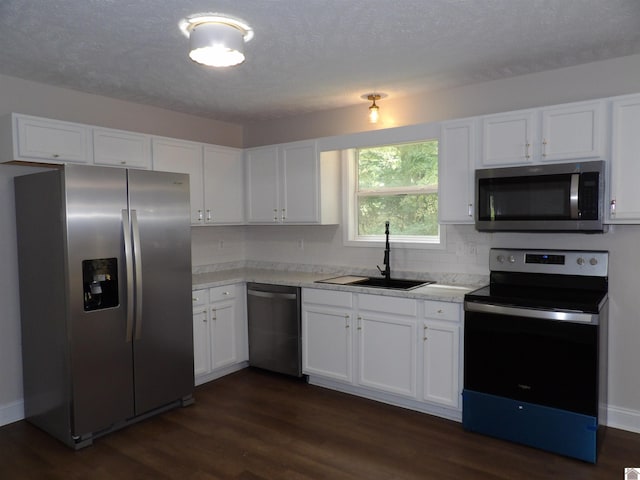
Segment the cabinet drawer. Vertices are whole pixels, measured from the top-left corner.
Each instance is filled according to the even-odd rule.
[[[425,301],[425,317],[428,318],[460,322],[460,312],[461,304],[451,302],[429,301]]]
[[[209,299],[208,296],[208,291],[205,289],[199,290],[192,291],[192,304],[194,308],[205,305],[207,304]]]
[[[214,287],[209,290],[209,302],[213,303],[218,301],[231,299],[236,297],[236,285],[231,284],[217,287]]]
[[[349,292],[326,290],[306,288],[302,290],[302,295],[303,303],[311,303],[329,306],[352,308],[353,300],[353,295]]]
[[[359,297],[359,309],[396,314],[400,315],[417,316],[417,300],[411,299],[379,295],[360,294]]]

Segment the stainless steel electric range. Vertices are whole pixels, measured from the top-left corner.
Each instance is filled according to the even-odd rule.
[[[490,255],[490,285],[465,295],[463,423],[465,429],[517,442],[595,463],[603,425],[606,421],[607,378],[608,251],[566,251],[511,249],[492,249]]]

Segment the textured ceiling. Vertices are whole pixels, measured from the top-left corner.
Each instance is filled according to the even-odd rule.
[[[0,73],[30,80],[232,122],[268,119],[363,103],[361,95],[375,90],[395,97],[585,63],[620,56],[640,53],[640,0],[191,0],[0,0]],[[224,13],[244,20],[254,28],[255,38],[245,46],[246,63],[226,70],[196,65],[187,56],[188,41],[179,30],[177,22],[188,15],[205,12]]]

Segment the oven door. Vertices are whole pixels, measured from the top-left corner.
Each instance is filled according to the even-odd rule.
[[[464,349],[464,389],[530,403],[598,417],[598,324],[548,319],[544,315],[557,316],[557,312],[512,308],[505,309],[506,313],[499,313],[501,308],[487,309],[486,305],[467,302],[465,306]]]

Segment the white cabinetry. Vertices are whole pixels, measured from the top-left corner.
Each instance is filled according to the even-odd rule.
[[[151,169],[151,143],[150,136],[142,134],[110,129],[93,128],[93,160],[94,164],[99,165],[146,169]]]
[[[474,223],[473,207],[475,202],[474,197],[474,171],[476,151],[476,119],[470,119],[442,123],[439,150],[439,197],[438,206],[439,220],[441,224],[451,223],[455,224]]]
[[[610,223],[640,223],[640,191],[638,187],[638,180],[640,176],[640,131],[638,127],[640,123],[640,95],[634,95],[613,100],[612,109],[612,139],[611,143],[612,153],[610,171]]]
[[[460,329],[461,309],[459,304],[445,302],[425,301],[424,318],[422,322],[422,370],[423,374],[422,383],[422,398],[427,401],[459,409],[459,401],[461,389],[460,362]]]
[[[417,301],[412,299],[363,294],[358,296],[357,334],[358,370],[357,383],[363,386],[412,398],[416,398],[416,382],[417,360],[416,353]]]
[[[204,180],[204,196],[205,224],[238,224],[244,222],[244,173],[241,149],[216,146],[205,145],[204,150],[203,176]]]
[[[246,321],[244,311],[244,285],[236,284],[193,291],[194,306],[193,311],[194,333],[194,371],[196,384],[200,384],[244,367],[247,363],[248,357]]]
[[[352,340],[351,333],[354,316],[353,305],[353,294],[346,292],[312,289],[302,289],[302,296],[303,305],[302,314],[302,348],[303,356],[302,365],[303,373],[311,375],[318,375],[340,381],[351,383],[352,379]]]
[[[92,159],[91,128],[85,125],[18,114],[12,114],[2,118],[0,145],[3,162],[11,160],[51,163],[91,163]]]
[[[605,139],[605,113],[604,100],[562,105],[538,109],[513,112],[482,117],[482,153],[481,162],[482,166],[503,166],[551,161],[563,161],[584,158],[600,158],[604,155]]]
[[[420,300],[383,295],[354,293],[321,289],[303,288],[302,293],[302,309],[303,373],[308,374],[311,383],[452,418],[460,418],[460,407],[461,376],[460,371],[461,307],[459,303]]]
[[[294,224],[339,223],[339,159],[337,155],[318,155],[316,141],[314,140],[255,148],[246,150],[247,222],[259,224],[289,223]]]
[[[198,143],[160,137],[153,137],[152,144],[153,170],[190,174],[190,189],[191,223],[195,225],[204,224],[205,220],[203,171],[203,146]]]

